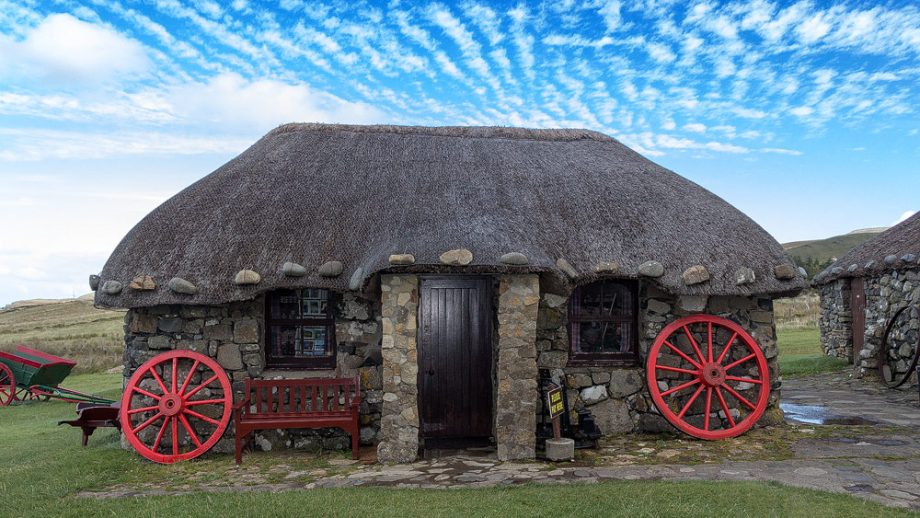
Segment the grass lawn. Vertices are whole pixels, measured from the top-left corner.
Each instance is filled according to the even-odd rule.
[[[0,408],[0,515],[5,516],[267,516],[555,516],[863,516],[898,516],[906,513],[852,497],[763,483],[733,482],[608,482],[591,485],[542,486],[530,485],[507,488],[444,490],[364,488],[277,492],[198,493],[181,496],[157,496],[103,499],[77,497],[78,492],[99,490],[121,484],[140,486],[147,482],[159,482],[191,471],[205,475],[221,472],[231,481],[237,472],[231,455],[210,455],[198,460],[170,466],[153,465],[120,448],[117,434],[111,429],[98,429],[87,448],[79,447],[79,430],[54,426],[58,420],[73,416],[72,404],[50,402]],[[71,376],[65,386],[116,398],[120,390],[120,375],[93,374]],[[252,455],[247,463],[272,462],[272,455]],[[304,464],[322,465],[323,459],[303,454]]]
[[[830,372],[845,369],[849,365],[847,361],[826,356],[823,351],[820,342],[819,330],[815,327],[807,327],[803,328],[777,328],[780,374],[786,378],[800,377],[825,372]]]

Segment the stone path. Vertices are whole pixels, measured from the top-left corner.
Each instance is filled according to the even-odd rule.
[[[859,421],[866,418],[878,424],[874,426],[830,427],[805,424],[786,425],[795,431],[789,445],[789,458],[782,460],[728,460],[687,464],[650,464],[641,460],[598,465],[602,458],[562,464],[539,462],[502,463],[489,456],[457,456],[393,466],[340,459],[329,460],[328,467],[296,471],[282,463],[271,467],[269,473],[284,473],[282,482],[266,483],[266,473],[251,465],[230,469],[221,481],[187,484],[176,487],[115,487],[103,492],[85,493],[87,497],[114,497],[174,494],[194,492],[309,490],[320,488],[366,486],[445,489],[502,486],[529,483],[563,484],[592,483],[607,480],[708,480],[773,481],[793,486],[850,494],[892,506],[920,509],[920,413],[914,393],[893,393],[867,382],[850,380],[843,376],[828,375],[808,379],[787,381],[784,385],[784,402],[818,408],[812,417]],[[678,446],[693,447],[699,442],[675,439],[655,441],[656,448],[647,447],[637,450],[651,455],[645,461],[668,459],[663,454]],[[843,433],[822,433],[842,429]]]

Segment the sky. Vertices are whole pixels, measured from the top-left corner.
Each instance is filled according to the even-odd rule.
[[[98,272],[120,239],[151,209],[238,154],[275,126],[289,121],[426,125],[485,125],[589,128],[611,135],[653,160],[706,187],[750,216],[781,242],[827,237],[860,228],[894,225],[920,208],[920,10],[914,2],[637,1],[463,2],[458,3],[366,2],[160,0],[0,1],[0,306],[19,299],[72,297],[88,292],[87,275]]]

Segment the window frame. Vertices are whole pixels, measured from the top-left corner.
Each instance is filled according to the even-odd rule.
[[[334,304],[333,291],[322,288],[285,288],[268,292],[265,297],[264,320],[265,358],[266,368],[273,369],[312,370],[327,370],[336,368],[337,356],[337,347],[335,319],[333,310]],[[271,330],[273,326],[307,326],[316,327],[325,326],[327,346],[331,350],[331,354],[321,357],[276,357],[272,356]],[[295,291],[302,305],[302,292],[306,289],[321,289],[327,292],[326,318],[273,319],[271,311],[273,297],[277,296],[280,291]]]
[[[638,281],[622,279],[602,279],[590,283],[578,286],[572,292],[569,303],[568,320],[569,352],[568,366],[634,366],[640,364],[638,332],[639,328],[639,290]],[[625,287],[630,294],[632,305],[632,314],[628,316],[615,316],[595,318],[585,318],[578,316],[581,308],[581,296],[584,288],[594,285],[599,283],[605,283],[618,284]],[[583,322],[612,322],[629,324],[631,337],[630,352],[577,352],[577,348],[580,342],[580,329],[578,324]]]

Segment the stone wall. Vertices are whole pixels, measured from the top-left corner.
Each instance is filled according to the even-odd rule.
[[[540,396],[537,390],[536,343],[537,316],[540,299],[538,275],[502,275],[499,280],[497,316],[497,357],[496,372],[497,382],[495,412],[495,437],[498,460],[526,459],[535,457],[535,439],[537,404]]]
[[[863,350],[859,352],[856,373],[858,377],[873,376],[877,373],[885,328],[897,310],[906,305],[920,303],[920,270],[908,270],[904,271],[893,271],[882,276],[865,279],[866,311],[866,323],[865,338]],[[904,350],[903,358],[896,363],[907,362],[915,346],[911,345]],[[908,368],[904,365],[904,372]]]
[[[125,317],[124,377],[128,378],[144,362],[162,352],[173,349],[193,350],[215,358],[231,379],[235,400],[241,399],[246,377],[277,379],[291,377],[351,377],[359,373],[362,382],[361,429],[361,444],[374,444],[379,433],[382,398],[379,305],[351,293],[333,296],[338,357],[336,369],[308,371],[273,370],[266,368],[264,352],[264,298],[218,306],[198,306],[164,305],[129,310]],[[318,430],[282,430],[257,432],[253,441],[257,448],[265,450],[280,447],[315,450],[322,449],[349,449],[350,443],[347,434],[337,429]],[[233,426],[231,421],[224,438],[217,446],[217,451],[232,451]]]
[[[418,371],[417,358],[417,313],[419,296],[417,276],[411,275],[381,275],[381,295],[383,378],[383,414],[377,451],[379,461],[402,463],[415,461],[419,446],[419,426],[417,378]]]
[[[839,279],[820,287],[820,310],[819,325],[822,345],[826,355],[849,360],[853,354],[852,314],[850,306],[850,281],[846,279]]]
[[[582,367],[568,366],[569,337],[567,327],[568,297],[544,292],[541,297],[537,336],[538,367],[548,369],[555,382],[565,384],[572,423],[577,423],[577,409],[586,408],[595,416],[597,425],[606,436],[635,431],[673,431],[672,427],[659,415],[645,386],[645,365],[648,352],[656,337],[668,323],[690,314],[707,313],[727,318],[738,323],[749,332],[765,353],[771,377],[770,405],[760,423],[764,425],[778,422],[783,418],[778,406],[781,384],[778,368],[776,339],[772,300],[768,298],[738,297],[673,296],[648,283],[641,283],[639,289],[640,310],[639,317],[639,360],[633,365],[602,367]]]

